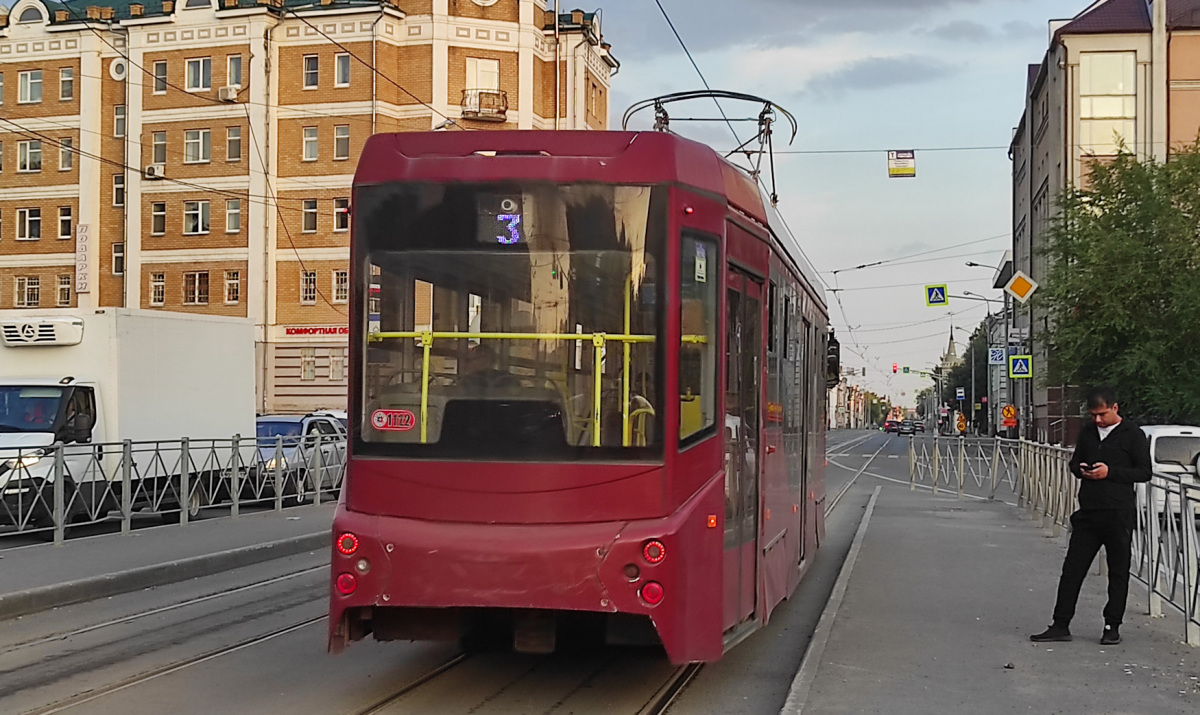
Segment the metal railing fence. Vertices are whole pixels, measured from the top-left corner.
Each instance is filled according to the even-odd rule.
[[[910,489],[951,490],[960,498],[990,499],[1012,497],[1015,504],[1057,536],[1070,528],[1070,516],[1077,508],[1077,481],[1068,468],[1072,449],[1020,440],[913,435],[909,444]],[[1155,472],[1150,482],[1138,485],[1138,525],[1134,535],[1131,575],[1147,587],[1149,614],[1161,617],[1164,603],[1183,616],[1186,643],[1200,645],[1200,505],[1200,483],[1193,474],[1170,474]]]
[[[158,515],[163,521],[185,523],[200,516],[201,510],[216,507],[227,508],[235,518],[246,505],[280,510],[286,506],[337,499],[347,466],[345,436],[311,435],[260,439],[237,437],[222,439],[74,444],[25,449],[0,462],[0,537],[36,533],[61,544],[69,527],[119,520],[122,533],[130,532],[134,513]]]

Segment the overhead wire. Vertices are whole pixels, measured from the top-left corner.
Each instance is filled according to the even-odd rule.
[[[1010,233],[1006,233],[943,247],[883,260],[876,261],[830,271],[831,274],[836,274],[891,264],[900,261],[934,254],[953,249],[1011,237]]]

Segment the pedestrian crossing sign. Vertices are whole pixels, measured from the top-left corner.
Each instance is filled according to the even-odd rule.
[[[944,283],[940,285],[925,285],[926,299],[927,306],[932,307],[948,306],[948,296],[947,287]]]
[[[1009,358],[1009,377],[1013,379],[1027,379],[1032,377],[1032,355],[1011,355]]]

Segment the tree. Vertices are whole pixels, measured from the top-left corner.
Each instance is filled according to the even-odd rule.
[[[1092,161],[1086,187],[1069,187],[1060,197],[1046,253],[1050,265],[1046,281],[1033,300],[1047,310],[1051,383],[1081,386],[1108,385],[1117,391],[1123,413],[1143,422],[1200,422],[1200,209],[1200,142],[1174,152],[1167,163],[1138,159],[1126,151],[1108,161]]]

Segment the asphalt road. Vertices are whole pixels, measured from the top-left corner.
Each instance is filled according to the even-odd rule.
[[[457,644],[359,642],[337,657],[325,654],[327,554],[311,552],[214,576],[74,606],[0,623],[0,713],[60,712],[109,714],[310,713],[637,713],[676,671],[658,649],[565,647],[551,657],[518,655],[499,648],[460,659]],[[779,710],[835,580],[875,481],[859,476],[866,470],[907,478],[907,441],[876,432],[833,432],[829,444],[828,504],[842,494],[827,522],[827,534],[809,576],[794,595],[773,614],[770,623],[716,663],[706,666],[673,704],[670,713],[773,713]]]

